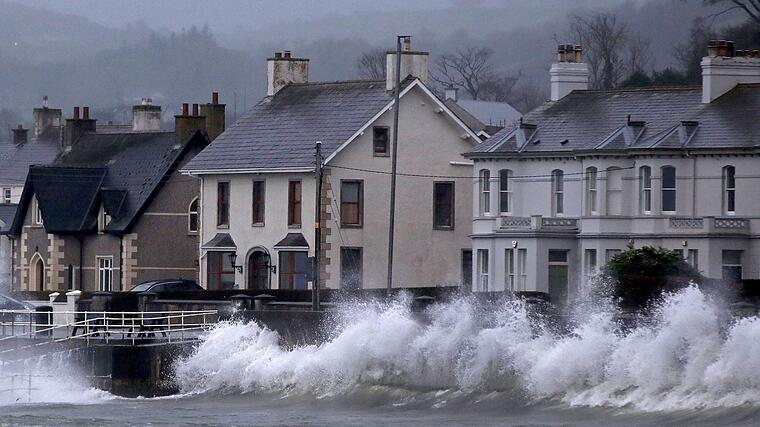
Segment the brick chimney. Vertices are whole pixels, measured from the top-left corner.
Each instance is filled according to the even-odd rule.
[[[293,58],[290,51],[276,52],[273,57],[267,59],[267,96],[272,96],[285,86],[291,83],[308,83],[309,59],[303,58]]]
[[[218,92],[212,92],[212,96],[211,103],[204,104],[200,106],[200,114],[205,117],[205,126],[209,141],[212,141],[225,131],[225,104],[219,104],[219,96]]]
[[[557,54],[557,62],[553,63],[550,70],[551,101],[558,101],[574,90],[588,90],[589,72],[588,65],[582,62],[582,47],[579,45],[568,44],[558,45]]]
[[[48,107],[48,96],[43,96],[42,107],[33,109],[33,115],[32,136],[35,138],[43,138],[60,139],[60,130],[62,123],[62,110]]]
[[[64,138],[63,147],[69,147],[76,143],[83,134],[89,132],[96,132],[96,120],[90,118],[90,111],[89,107],[82,107],[82,114],[80,118],[80,107],[75,106],[73,112],[73,118],[67,119],[64,134]]]
[[[161,130],[161,106],[155,105],[152,104],[152,99],[148,98],[142,98],[141,103],[133,106],[132,130],[136,132],[156,132]]]
[[[708,44],[708,55],[701,60],[702,73],[702,103],[709,103],[734,88],[737,84],[746,83],[760,83],[760,50],[736,50],[733,41],[719,40],[711,40]]]
[[[28,129],[24,129],[20,123],[17,128],[12,129],[13,137],[13,145],[21,145],[27,142],[28,138]]]
[[[189,103],[182,103],[182,111],[180,115],[175,115],[175,142],[178,144],[185,144],[193,133],[198,130],[206,134],[206,118],[199,113],[199,104],[192,104],[192,114],[189,112]]]
[[[429,53],[422,51],[413,51],[411,44],[411,37],[406,37],[402,40],[401,63],[401,81],[410,75],[419,78],[425,85],[429,84],[429,72],[428,63]],[[396,74],[396,50],[390,50],[386,52],[386,90],[391,91],[395,89],[396,82],[395,78]]]

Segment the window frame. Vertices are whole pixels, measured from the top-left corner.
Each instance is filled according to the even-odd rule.
[[[278,252],[278,289],[296,290],[297,289],[309,289],[308,280],[309,278],[308,267],[309,262],[308,251],[302,250],[282,250]],[[295,256],[304,256],[305,258],[304,265],[307,270],[303,271],[297,271],[297,267],[298,263]],[[305,288],[296,288],[298,276],[303,276]],[[284,259],[285,254],[291,256],[292,262],[287,264]],[[283,288],[283,284],[289,285]],[[288,270],[291,266],[293,270]]]
[[[252,226],[265,226],[266,210],[266,180],[262,179],[252,179],[251,206],[252,212],[251,220]],[[257,185],[260,185],[260,190],[261,194],[257,198]]]
[[[625,178],[622,168],[617,166],[610,166],[605,171],[605,215],[610,216],[615,216],[624,214],[624,196],[623,198],[625,186],[624,182]],[[615,212],[615,207],[612,202],[618,200],[620,204],[617,208],[617,212]],[[613,183],[619,184],[619,188],[613,187]]]
[[[598,252],[596,248],[586,248],[584,251],[584,264],[585,274],[587,278],[595,275],[598,271]]]
[[[721,251],[721,276],[723,280],[729,280],[726,274],[727,269],[738,269],[739,274],[738,280],[743,280],[743,271],[744,251],[742,250],[728,249],[730,250],[725,249]],[[739,257],[739,263],[726,263],[725,258],[728,252],[738,253]]]
[[[517,248],[517,260],[518,282],[518,289],[524,292],[527,288],[527,248]]]
[[[216,200],[217,208],[217,228],[229,228],[230,224],[230,212],[231,186],[230,181],[217,181],[217,188]]]
[[[113,291],[113,256],[102,256],[98,255],[96,258],[96,263],[98,275],[98,287],[99,291],[105,292],[109,292]],[[104,265],[107,260],[108,266]],[[107,279],[107,284],[105,283],[104,279]]]
[[[736,168],[732,165],[727,165],[722,168],[723,206],[723,214],[728,215],[736,215]]]
[[[232,288],[228,288],[233,289],[237,279],[235,269],[229,257],[231,252],[227,251],[208,251],[206,263],[207,268],[206,275],[207,283],[206,283],[208,290],[223,290],[227,289],[222,286],[224,282],[223,278],[227,276],[232,278]],[[212,275],[217,280],[212,288]],[[229,270],[225,270],[225,265],[229,261]]]
[[[478,289],[481,291],[489,291],[489,249],[477,249],[477,262],[476,266],[477,270]]]
[[[200,229],[200,221],[199,198],[195,197],[190,203],[188,207],[188,234],[195,235],[199,233]],[[193,227],[193,218],[195,218],[195,227]]]
[[[661,166],[661,173],[660,177],[661,185],[661,213],[671,215],[677,213],[677,170],[675,166],[669,165]],[[665,170],[673,170],[673,187],[665,187]],[[666,195],[672,194],[673,209],[666,209]]]
[[[505,248],[505,290],[508,290],[514,292],[517,279],[517,271],[515,259],[515,249],[511,248]]]
[[[288,182],[288,205],[287,226],[290,228],[301,228],[302,224],[302,210],[303,200],[302,195],[303,193],[302,180],[298,179],[290,179]]]
[[[433,230],[453,230],[455,227],[455,221],[456,217],[455,215],[456,187],[454,181],[434,181],[433,184]],[[443,204],[438,203],[437,192],[437,188],[439,185],[444,186],[450,186],[450,192],[449,202],[450,206],[450,212],[448,216],[449,225],[442,225],[437,223],[437,217],[438,207]]]
[[[585,179],[586,177],[586,215],[598,215],[598,169],[592,166],[586,168]]]
[[[363,180],[353,179],[341,179],[340,184],[340,221],[341,227],[348,228],[363,228],[364,197],[364,190]],[[358,200],[355,202],[347,202],[344,198],[345,194],[344,187],[346,185],[352,185],[354,184],[358,185],[358,190],[357,194]],[[347,222],[346,216],[344,214],[344,205],[356,205],[356,209],[357,215],[356,222]]]
[[[364,252],[362,247],[348,246],[340,246],[340,289],[363,289],[363,274],[364,270],[363,265],[363,252]],[[346,286],[346,280],[344,268],[344,262],[346,253],[350,251],[358,251],[358,282],[358,286]]]
[[[391,148],[390,147],[390,139],[391,141],[390,132],[390,128],[387,126],[373,126],[372,143],[372,148],[373,156],[378,157],[389,157]],[[384,130],[386,135],[385,142],[385,148],[382,152],[377,150],[377,137],[380,130]]]
[[[509,169],[500,169],[499,172],[499,213],[502,215],[511,215],[513,212],[513,172]],[[503,209],[506,201],[506,210]]]
[[[642,214],[647,215],[651,215],[653,211],[652,208],[652,174],[650,166],[641,166],[639,169],[640,191],[640,209]]]
[[[479,172],[479,185],[478,189],[479,195],[479,211],[481,216],[490,215],[491,211],[490,200],[490,195],[491,191],[490,186],[490,169],[481,169]]]
[[[3,187],[2,190],[2,203],[6,204],[10,204],[12,199],[12,188],[8,187]]]
[[[553,216],[561,217],[564,216],[564,171],[560,169],[554,169],[551,174],[551,184],[552,206],[552,212]]]

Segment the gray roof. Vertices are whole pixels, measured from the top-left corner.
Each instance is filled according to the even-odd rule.
[[[756,120],[760,111],[760,84],[741,84],[708,105],[701,102],[701,87],[624,89],[601,91],[574,91],[558,101],[545,104],[522,117],[524,123],[506,128],[468,153],[469,158],[489,153],[536,153],[604,150],[671,149],[760,148],[760,121]],[[518,142],[520,132],[526,142],[522,147]]]
[[[236,245],[234,241],[229,233],[218,233],[210,240],[202,245],[202,249],[218,250],[227,249],[236,249]]]
[[[289,247],[308,248],[309,246],[307,241],[303,234],[299,233],[288,233],[285,237],[274,246],[275,248],[282,247]]]
[[[0,185],[22,186],[26,180],[29,166],[37,164],[49,164],[54,160],[60,151],[60,142],[56,140],[35,139],[23,144],[16,146],[12,144],[0,144]]]
[[[0,204],[0,235],[8,233],[11,228],[15,214],[17,206],[16,204]]]
[[[478,119],[452,99],[446,99],[444,103],[455,115],[471,129],[475,132],[478,133],[485,129],[486,125]]]
[[[293,84],[287,86],[271,97],[265,98],[245,114],[183,168],[190,171],[236,170],[314,167],[314,141],[322,141],[323,156],[327,157],[391,101],[391,94],[385,90],[385,81],[350,81],[344,82]]]
[[[513,125],[523,114],[507,103],[488,101],[459,99],[456,103],[484,124],[503,127]]]

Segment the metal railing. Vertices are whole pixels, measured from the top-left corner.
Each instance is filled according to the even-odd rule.
[[[219,321],[218,310],[178,311],[143,311],[129,312],[57,311],[53,312],[22,310],[0,310],[0,342],[22,338],[32,338],[39,342],[28,345],[31,347],[53,342],[61,342],[71,340],[83,340],[88,343],[92,340],[99,340],[107,343],[118,336],[134,345],[145,340],[160,340],[168,342],[184,341],[189,338],[196,338],[200,332],[208,329]],[[0,354],[19,349],[16,347],[12,349],[0,350]],[[62,322],[55,319],[68,319]]]

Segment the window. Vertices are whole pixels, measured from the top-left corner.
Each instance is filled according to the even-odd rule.
[[[742,277],[742,259],[743,251],[739,250],[722,250],[722,275],[723,279],[735,282],[741,281]]]
[[[235,281],[235,271],[230,257],[231,252],[211,251],[207,253],[207,288],[210,290],[223,290],[234,289]]]
[[[585,274],[588,276],[594,276],[597,272],[597,249],[585,249]]]
[[[499,170],[499,209],[500,213],[512,213],[512,188],[511,184],[512,178],[512,170]]]
[[[662,211],[668,213],[676,213],[676,169],[672,166],[665,166],[661,168],[662,182],[661,196],[662,200]]]
[[[724,214],[731,215],[735,214],[736,189],[735,182],[735,166],[725,166],[723,169],[723,206]]]
[[[11,202],[11,188],[3,188],[2,191],[2,202],[6,204],[12,203]]]
[[[229,212],[230,182],[218,182],[217,189],[217,226],[222,227],[229,227]]]
[[[686,262],[697,271],[699,270],[698,255],[698,250],[696,249],[688,249],[688,252],[686,258]]]
[[[586,168],[586,214],[588,215],[597,214],[597,168],[593,167]]]
[[[38,200],[35,196],[33,206],[33,223],[36,225],[43,225],[43,218],[41,209]]]
[[[606,170],[606,215],[622,215],[623,211],[623,178],[621,169],[617,167],[611,167]]]
[[[197,233],[199,230],[199,214],[198,205],[199,203],[196,197],[191,203],[188,210],[188,233]]]
[[[553,170],[552,173],[552,209],[553,215],[562,215],[564,212],[564,174],[562,170]]]
[[[490,213],[490,171],[486,169],[482,169],[479,174],[480,200],[479,207],[480,205],[480,214],[482,215]]]
[[[645,214],[651,214],[652,210],[652,191],[651,168],[647,166],[642,166],[640,169],[640,196],[641,212]]]
[[[373,154],[376,156],[389,156],[389,127],[373,127]]]
[[[454,205],[455,201],[454,184],[453,182],[434,182],[434,189],[433,224],[433,229],[454,229]]]
[[[112,291],[113,267],[112,269],[113,261],[113,257],[96,257],[98,268],[98,275],[99,291]]]
[[[301,251],[283,251],[279,253],[279,289],[308,289],[307,274],[310,267],[307,252]]]
[[[489,255],[487,249],[478,249],[477,252],[478,283],[478,289],[481,291],[488,291],[489,263]]]
[[[341,289],[362,289],[362,248],[341,247],[340,253],[341,257]]]
[[[301,180],[293,180],[289,181],[288,198],[288,226],[296,227],[300,227],[301,223],[301,206],[302,202],[301,193]]]
[[[357,227],[361,227],[363,223],[363,185],[362,181],[348,180],[341,180],[341,184],[340,203],[341,203],[340,216],[342,226]]]
[[[261,180],[254,180],[252,184],[252,224],[257,226],[264,225],[265,211],[265,181]]]
[[[505,250],[505,290],[514,291],[516,283],[516,268],[514,256],[514,250],[510,248]]]
[[[111,220],[111,216],[107,214],[104,208],[105,207],[101,207],[98,217],[98,230],[99,232],[103,232],[108,224]]]
[[[527,249],[518,249],[517,256],[518,256],[518,260],[517,264],[519,277],[518,289],[524,291],[526,290],[527,282]]]
[[[619,249],[607,249],[605,252],[605,258],[606,262],[607,262],[611,261],[614,257],[623,252]]]

